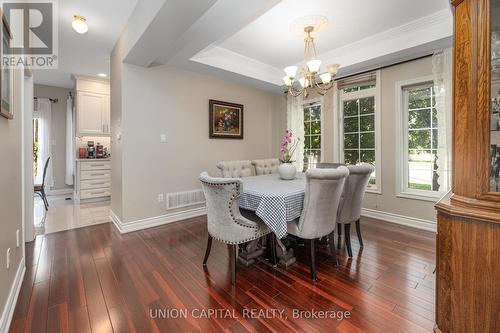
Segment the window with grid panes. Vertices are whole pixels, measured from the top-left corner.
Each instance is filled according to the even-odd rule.
[[[344,163],[352,165],[363,163],[368,163],[376,166],[376,111],[377,113],[375,100],[376,90],[376,85],[373,81],[350,86],[341,89],[341,101],[342,135],[343,137],[341,151]],[[371,176],[369,182],[369,187],[376,188],[376,171]]]
[[[304,105],[304,168],[303,172],[311,168],[315,168],[317,163],[319,163],[321,159],[321,104],[311,104],[309,105]]]

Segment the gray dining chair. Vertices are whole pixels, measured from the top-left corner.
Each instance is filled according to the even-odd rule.
[[[206,201],[207,215],[208,241],[203,265],[206,265],[211,250],[212,238],[229,245],[230,249],[231,281],[235,286],[236,274],[237,248],[239,244],[243,244],[261,237],[270,233],[271,231],[266,225],[255,216],[254,220],[242,216],[239,207],[239,199],[242,188],[242,183],[240,179],[234,178],[220,178],[210,177],[205,171],[199,175]],[[275,253],[275,248],[273,244],[272,252]]]
[[[345,164],[339,163],[321,162],[316,164],[316,168],[321,169],[326,169],[333,168],[333,169],[337,168],[341,166],[345,166]]]
[[[338,245],[340,248],[340,239],[342,231],[342,225],[344,225],[344,235],[348,256],[352,258],[352,250],[350,238],[350,229],[351,223],[355,223],[358,239],[361,247],[363,247],[363,242],[360,227],[360,219],[362,207],[362,203],[370,177],[375,169],[371,164],[363,164],[361,165],[354,165],[348,166],[349,171],[349,175],[346,181],[340,202],[337,215],[338,231]]]
[[[306,186],[302,213],[299,219],[287,223],[287,232],[297,237],[309,240],[311,253],[310,268],[311,277],[313,281],[317,280],[316,274],[315,257],[315,239],[330,235],[334,232],[338,207],[345,180],[349,173],[348,168],[342,166],[336,169],[310,169],[306,171]],[[336,261],[336,251],[334,243],[334,237],[329,237],[329,246],[335,263]]]
[[[255,169],[256,176],[257,175],[262,175],[273,174],[278,173],[278,168],[280,164],[280,163],[279,159],[275,158],[270,158],[268,159],[262,159],[252,160],[251,162]]]
[[[251,161],[249,160],[233,160],[231,161],[221,161],[217,163],[217,167],[220,171],[223,178],[239,178],[244,177],[251,176],[255,175],[255,171]]]

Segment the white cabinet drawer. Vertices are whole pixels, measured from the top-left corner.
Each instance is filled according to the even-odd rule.
[[[106,179],[110,179],[111,177],[111,171],[109,170],[87,170],[83,171],[82,169],[81,174],[81,180],[89,180]]]
[[[110,170],[111,168],[111,166],[110,161],[84,161],[86,162],[81,162],[81,169],[82,171],[89,170]]]
[[[80,188],[83,190],[88,189],[111,188],[111,184],[110,179],[100,179],[98,180],[83,180],[82,179]]]
[[[84,199],[97,198],[109,196],[111,195],[110,189],[108,188],[105,188],[101,189],[91,189],[81,190],[80,199]]]

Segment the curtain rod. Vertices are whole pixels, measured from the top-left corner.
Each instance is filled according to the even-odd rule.
[[[54,98],[48,98],[51,103],[57,103],[58,101],[58,99],[57,98],[53,99]],[[39,97],[34,97],[34,100],[37,100],[38,98]]]

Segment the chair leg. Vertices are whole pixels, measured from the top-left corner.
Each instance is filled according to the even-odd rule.
[[[344,225],[344,230],[345,236],[344,234],[345,242],[348,254],[349,257],[352,258],[352,250],[350,238],[350,223]]]
[[[355,222],[356,226],[356,229],[358,240],[360,244],[360,247],[363,247],[364,246],[361,234],[360,225],[360,219],[359,219]]]
[[[310,251],[311,255],[310,266],[311,277],[312,281],[317,281],[316,269],[315,260],[315,241],[316,240],[312,239],[310,241]]]
[[[236,270],[237,250],[237,246],[235,245],[230,245],[230,256],[231,276],[231,283],[234,287],[236,284]]]
[[[338,238],[337,243],[337,248],[340,249],[341,247],[341,239],[342,229],[342,225],[341,223],[337,223]]]
[[[41,191],[41,196],[44,202],[45,208],[47,212],[49,206],[47,198],[45,193],[43,189]]]
[[[331,254],[335,265],[338,265],[339,263],[337,258],[334,237],[334,231],[332,231],[328,237],[328,241],[330,249]]]
[[[270,233],[269,235],[270,241],[270,248],[271,252],[272,260],[273,265],[276,266],[277,264],[276,240],[275,236],[276,237],[274,233]]]
[[[210,254],[212,243],[212,239],[213,239],[211,235],[209,233],[208,237],[207,246],[204,259],[203,261],[203,265],[206,266],[207,261]]]

